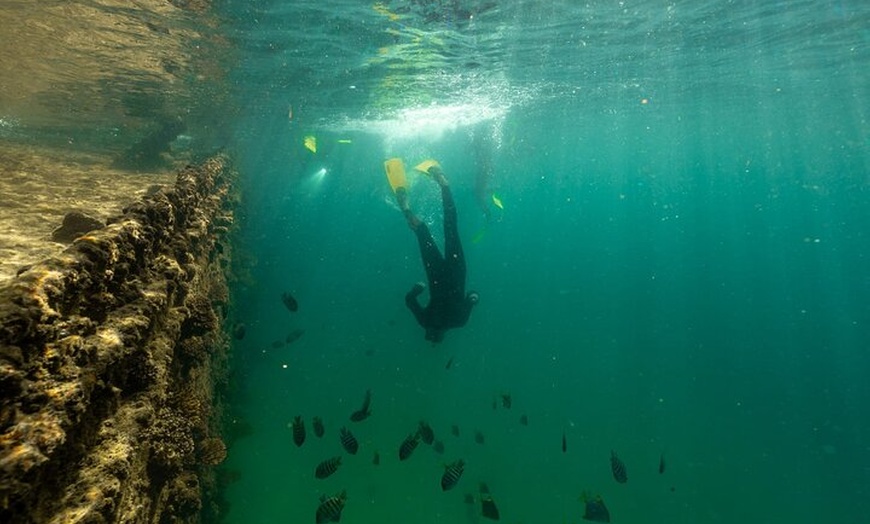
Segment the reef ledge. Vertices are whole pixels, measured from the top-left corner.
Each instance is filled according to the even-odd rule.
[[[215,484],[213,467],[226,456],[213,396],[226,376],[228,342],[223,327],[229,302],[227,279],[231,257],[229,238],[234,221],[236,175],[227,156],[217,156],[179,171],[175,185],[141,198],[103,228],[79,237],[61,254],[26,268],[0,286],[0,523],[145,523],[200,522],[205,491]]]

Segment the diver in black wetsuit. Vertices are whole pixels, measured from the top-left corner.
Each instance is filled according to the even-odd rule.
[[[447,329],[464,326],[479,298],[476,292],[465,292],[466,264],[459,237],[456,208],[448,182],[439,166],[435,164],[428,168],[428,173],[441,187],[444,219],[445,253],[443,257],[439,251],[426,224],[419,220],[410,209],[406,188],[401,188],[396,194],[401,209],[409,225],[417,237],[429,285],[430,300],[425,308],[419,304],[418,298],[426,286],[422,283],[415,284],[405,297],[406,304],[422,327],[426,330],[425,338],[435,343],[441,342]]]

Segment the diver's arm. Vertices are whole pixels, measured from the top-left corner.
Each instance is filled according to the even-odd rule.
[[[416,286],[406,294],[405,299],[406,305],[414,315],[417,321],[422,327],[426,327],[424,311],[418,301],[419,292],[416,291]]]

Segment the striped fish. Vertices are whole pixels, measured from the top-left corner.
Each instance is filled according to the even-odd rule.
[[[292,426],[293,441],[297,447],[301,447],[306,439],[306,432],[304,422],[301,416],[295,416],[293,421]]]
[[[324,479],[335,473],[340,465],[342,460],[340,456],[336,456],[325,460],[318,464],[315,471],[315,477],[318,479]]]
[[[581,497],[581,499],[585,505],[585,510],[582,519],[594,522],[601,522],[610,523],[610,514],[601,496],[597,495],[593,497],[587,493],[585,491]]]
[[[625,466],[621,459],[617,455],[615,451],[611,450],[611,467],[614,479],[619,483],[627,483],[627,474]]]
[[[500,520],[500,513],[494,501],[487,485],[483,482],[481,482],[479,487],[481,508],[481,515],[492,520]]]
[[[443,491],[451,490],[457,484],[463,473],[465,462],[460,458],[459,460],[445,466],[445,470],[441,480],[441,487]]]
[[[356,454],[359,448],[359,445],[357,440],[351,432],[344,427],[342,427],[340,431],[340,440],[343,447],[349,454],[354,455]]]
[[[400,446],[399,451],[399,457],[400,461],[403,461],[410,457],[418,445],[420,441],[420,437],[419,432],[414,432],[406,437]]]
[[[321,524],[329,522],[340,522],[341,514],[346,502],[346,490],[331,497],[321,496],[320,503],[316,511],[316,523]]]

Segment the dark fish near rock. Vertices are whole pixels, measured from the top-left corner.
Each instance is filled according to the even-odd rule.
[[[610,518],[609,511],[605,505],[601,496],[590,497],[585,492],[581,497],[581,499],[585,505],[584,514],[582,518],[589,521],[598,522],[610,522]]]
[[[285,344],[289,345],[301,338],[305,331],[302,329],[295,329],[289,333],[285,339]]]
[[[339,522],[347,499],[346,490],[331,497],[321,496],[319,505],[316,511],[316,524],[323,524],[329,522]]]
[[[294,312],[298,311],[298,303],[296,299],[288,292],[284,292],[281,297],[282,301],[285,306],[289,311]]]
[[[316,437],[321,438],[325,433],[325,429],[324,424],[321,418],[317,416],[315,416],[312,421],[313,430]]]
[[[567,453],[567,441],[565,432],[563,431],[562,435],[561,448],[563,453]]]
[[[292,430],[293,440],[296,446],[300,447],[304,444],[306,437],[306,432],[304,422],[301,416],[295,416],[292,425]]]
[[[507,409],[511,409],[512,405],[512,398],[510,393],[505,393],[500,395],[503,408]]]
[[[455,437],[459,437],[460,433],[460,429],[458,425],[455,424],[451,426],[451,434]]]
[[[452,366],[454,361],[454,357],[452,355],[447,362],[445,366],[445,369],[451,369]]]
[[[244,323],[238,323],[234,325],[233,332],[233,337],[237,340],[241,340],[245,338],[246,332],[246,327]]]
[[[342,460],[340,456],[336,456],[325,460],[318,464],[315,471],[315,477],[318,479],[324,479],[335,473],[340,465]]]
[[[343,447],[349,454],[354,455],[358,452],[359,445],[357,440],[351,432],[344,427],[342,427],[340,431],[340,440]]]
[[[371,400],[371,390],[367,390],[365,394],[364,400],[362,406],[359,410],[353,412],[350,417],[350,420],[354,422],[359,422],[364,420],[368,418],[371,414],[370,408]]]
[[[431,445],[434,440],[434,431],[428,423],[424,421],[420,421],[418,427],[418,431],[419,435],[423,442],[427,445]]]
[[[445,466],[445,470],[441,479],[441,487],[444,492],[450,490],[456,486],[463,473],[465,464],[463,460],[461,459]]]
[[[404,461],[410,457],[418,445],[420,441],[420,437],[419,432],[414,432],[406,437],[401,444],[399,450],[399,457],[400,461]]]
[[[659,474],[663,474],[665,472],[666,466],[663,452],[660,456],[659,468],[658,469]]]
[[[478,430],[476,431],[475,432],[474,439],[476,443],[481,445],[485,444],[485,438],[482,432]]]
[[[612,450],[611,453],[611,467],[614,479],[619,483],[627,483],[627,472],[624,464],[621,459],[617,456],[616,452]]]

